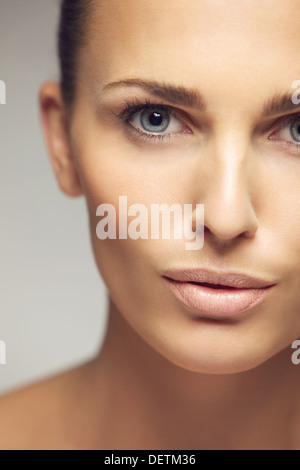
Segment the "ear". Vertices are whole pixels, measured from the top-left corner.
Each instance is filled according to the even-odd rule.
[[[62,97],[60,86],[57,83],[47,82],[42,87],[40,91],[40,104],[42,123],[47,146],[53,168],[59,185],[62,191],[69,196],[80,196],[83,192],[72,152],[68,131],[65,107]]]

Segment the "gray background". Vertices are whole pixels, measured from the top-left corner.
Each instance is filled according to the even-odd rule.
[[[95,267],[89,240],[87,212],[83,198],[73,199],[64,196],[58,189],[48,158],[43,139],[39,117],[38,92],[42,82],[49,79],[57,80],[56,35],[58,16],[59,0],[0,0],[0,80],[5,81],[7,89],[7,104],[0,106],[0,286],[0,340],[5,341],[7,350],[7,364],[0,367],[0,394],[41,379],[74,366],[89,359],[97,353],[105,332],[107,301],[106,289]]]

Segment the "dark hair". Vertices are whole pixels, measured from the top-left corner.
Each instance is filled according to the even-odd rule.
[[[60,66],[60,70],[61,76],[60,81],[64,102],[70,108],[73,102],[76,91],[76,75],[79,51],[83,44],[86,37],[85,31],[84,31],[92,0],[62,0],[61,5],[60,19],[58,35],[58,51]]]

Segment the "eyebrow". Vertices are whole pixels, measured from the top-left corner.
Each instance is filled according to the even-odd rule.
[[[161,98],[173,104],[194,108],[196,108],[201,111],[205,112],[207,108],[207,104],[204,98],[196,88],[187,88],[183,86],[177,86],[163,82],[161,83],[156,81],[146,80],[136,78],[134,79],[124,79],[119,81],[115,81],[107,84],[103,87],[103,91],[118,88],[132,88],[136,87],[140,88],[154,96]],[[271,117],[281,113],[285,113],[293,111],[297,112],[300,108],[300,105],[294,104],[292,100],[293,92],[278,94],[268,99],[263,106],[263,110],[262,113],[263,117]]]
[[[293,104],[292,98],[294,91],[290,93],[276,95],[268,100],[265,104],[263,108],[263,116],[268,117],[278,114],[282,113],[286,113],[292,111],[296,111],[300,109],[300,104]]]
[[[137,87],[141,88],[152,95],[163,99],[173,104],[178,105],[195,108],[202,111],[205,111],[207,106],[205,100],[197,90],[193,88],[189,89],[182,86],[177,86],[165,83],[160,83],[156,81],[152,81],[136,79],[126,79],[124,80],[118,81],[110,83],[104,86],[103,90],[125,87]]]

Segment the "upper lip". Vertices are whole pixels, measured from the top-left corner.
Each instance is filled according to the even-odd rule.
[[[229,272],[218,272],[209,270],[197,269],[175,269],[173,270],[169,270],[163,273],[164,277],[168,278],[175,281],[186,282],[195,282],[201,284],[208,284],[241,289],[255,289],[271,287],[278,283],[250,276],[245,274]]]

